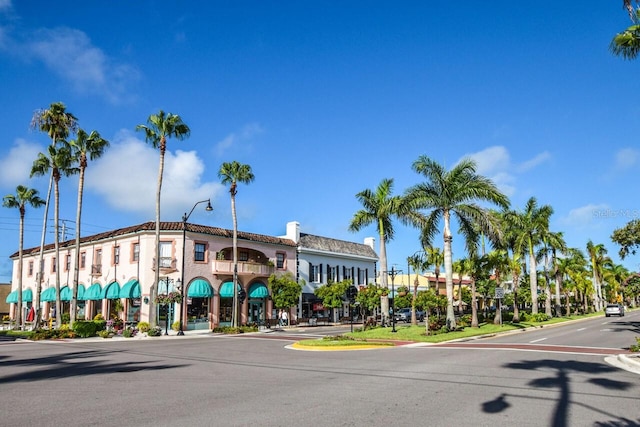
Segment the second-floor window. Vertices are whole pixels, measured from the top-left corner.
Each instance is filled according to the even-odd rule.
[[[310,264],[309,267],[309,278],[310,282],[320,283],[322,280],[321,275],[322,277],[322,265],[316,265]]]
[[[114,265],[118,265],[119,264],[120,254],[120,248],[119,246],[115,246],[113,249],[113,259]]]
[[[31,276],[33,275],[33,269],[34,265],[33,261],[29,261],[28,266],[28,275]]]
[[[57,271],[57,261],[56,257],[52,257],[52,261],[51,272],[54,273]]]
[[[81,252],[80,257],[80,268],[83,269],[85,268],[86,264],[86,252]]]
[[[206,244],[202,243],[195,243],[194,250],[194,260],[197,262],[204,262],[205,260]]]
[[[165,268],[170,268],[172,263],[172,242],[160,242],[160,267]]]
[[[99,266],[101,266],[102,260],[102,251],[101,249],[97,249],[95,252],[94,263],[94,265]]]
[[[132,257],[132,261],[134,262],[138,262],[139,260],[140,249],[140,245],[139,243],[135,243],[133,244]]]
[[[277,253],[276,256],[276,266],[278,269],[282,269],[284,268],[285,258],[285,254],[283,253]]]
[[[337,268],[335,267],[328,266],[327,269],[327,281],[335,282],[339,281],[337,279]]]
[[[66,255],[65,267],[65,271],[69,271],[71,266],[71,255],[69,254]]]
[[[248,251],[239,251],[238,256],[238,260],[241,262],[247,262],[249,259],[249,255]]]

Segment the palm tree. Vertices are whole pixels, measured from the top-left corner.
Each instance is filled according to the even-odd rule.
[[[552,311],[551,302],[549,265],[551,264],[552,271],[554,269],[557,262],[557,252],[566,250],[566,244],[564,240],[562,232],[552,232],[546,230],[541,234],[542,246],[538,259],[543,258],[543,268],[545,280],[545,291],[546,295],[545,304],[545,313],[552,318]],[[555,285],[556,311],[556,317],[561,317],[561,313],[558,309],[560,304],[559,299],[559,287],[557,283]],[[551,259],[549,261],[549,254],[551,255]]]
[[[16,311],[16,324],[22,326],[22,314],[23,264],[23,248],[24,226],[24,219],[27,205],[37,208],[47,203],[38,196],[38,191],[18,184],[15,195],[11,194],[7,195],[3,198],[3,206],[7,208],[15,208],[19,209],[20,218],[19,231],[18,283],[18,301]]]
[[[54,221],[55,231],[54,235],[55,263],[54,267],[56,275],[55,283],[56,293],[56,326],[61,327],[61,311],[62,307],[60,297],[60,257],[59,242],[60,238],[59,229],[59,208],[60,202],[59,183],[62,176],[70,176],[77,173],[78,169],[74,167],[69,146],[66,142],[57,147],[49,146],[47,150],[48,154],[40,153],[32,165],[31,176],[43,176],[50,172],[53,178],[54,190]]]
[[[179,140],[185,140],[190,134],[190,129],[182,120],[181,116],[159,110],[158,114],[151,114],[147,120],[147,125],[140,124],[136,126],[136,131],[144,131],[146,142],[151,144],[154,149],[159,149],[160,153],[157,183],[156,200],[155,237],[155,272],[154,283],[151,289],[151,297],[149,305],[149,322],[152,327],[156,325],[156,317],[154,314],[154,306],[157,289],[160,279],[160,206],[165,154],[167,145],[167,139],[172,137]]]
[[[80,248],[81,224],[81,218],[83,194],[85,172],[88,164],[88,159],[93,161],[102,156],[105,150],[109,146],[109,142],[101,137],[97,131],[92,131],[89,135],[83,130],[79,128],[76,139],[69,142],[73,159],[79,165],[79,177],[76,218],[75,255],[73,286],[73,292],[70,311],[70,324],[72,326],[76,319],[77,298],[79,278]]]
[[[62,102],[52,103],[48,109],[41,109],[36,111],[32,118],[31,127],[47,134],[51,140],[51,146],[56,147],[59,142],[67,138],[71,132],[75,132],[77,128],[77,118],[72,114],[66,111],[66,107]],[[45,206],[39,254],[38,267],[38,272],[36,275],[36,294],[34,298],[34,304],[36,312],[35,321],[35,328],[39,328],[41,318],[40,301],[41,288],[44,271],[43,257],[45,238],[47,229],[48,211],[53,184],[53,173],[49,178],[49,183],[45,202]]]
[[[539,206],[535,197],[531,197],[526,203],[524,211],[518,213],[517,218],[512,218],[514,228],[518,230],[516,238],[516,246],[526,251],[529,257],[529,273],[532,309],[533,314],[538,314],[537,277],[537,269],[536,248],[542,241],[543,236],[548,233],[549,225],[549,218],[553,213],[553,209],[550,205]]]
[[[594,295],[595,299],[594,303],[595,311],[600,311],[602,307],[602,295],[601,284],[604,272],[605,264],[611,261],[607,255],[607,250],[603,244],[595,244],[590,240],[586,244],[587,253],[590,263],[593,281]]]
[[[407,190],[407,202],[411,209],[425,209],[430,212],[421,226],[423,236],[430,242],[437,232],[439,222],[443,219],[444,257],[447,297],[447,325],[449,329],[456,329],[456,324],[453,303],[452,249],[451,217],[455,216],[460,226],[460,230],[464,237],[468,253],[474,252],[477,245],[476,232],[477,228],[495,237],[502,233],[495,225],[494,217],[487,208],[476,203],[484,201],[506,208],[509,200],[495,185],[491,180],[476,173],[476,163],[470,159],[464,159],[448,171],[442,166],[426,156],[420,156],[413,164],[413,170],[424,176],[428,181],[416,185]]]
[[[384,290],[388,288],[387,276],[388,272],[387,266],[386,243],[394,238],[393,217],[406,225],[412,215],[408,210],[401,196],[393,196],[393,179],[384,178],[374,191],[367,189],[356,194],[356,198],[362,204],[363,208],[355,213],[349,226],[349,231],[356,232],[371,224],[375,224],[378,232],[380,241],[379,245],[381,273],[381,286]],[[383,308],[383,322],[386,322],[386,318],[388,311]]]
[[[237,264],[238,260],[237,251],[237,218],[235,200],[237,192],[237,183],[243,183],[248,184],[254,181],[255,178],[250,166],[246,164],[242,164],[236,161],[223,163],[218,171],[218,175],[224,185],[230,184],[231,205],[233,224],[233,262],[234,266],[233,281],[233,297],[232,320],[232,327],[239,327],[238,317],[237,272]]]
[[[417,291],[419,284],[419,277],[420,273],[424,272],[428,267],[426,260],[422,253],[417,253],[412,256],[408,257],[407,261],[409,266],[414,269],[415,277],[412,295],[412,325],[417,325],[417,320],[415,306],[416,305]],[[427,320],[427,331],[428,329],[428,318]],[[410,280],[410,277],[407,279]]]
[[[440,248],[431,246],[428,243],[421,239],[422,243],[425,248],[427,268],[432,267],[434,268],[435,282],[435,292],[437,296],[439,293],[439,278],[441,271],[441,267],[444,262],[444,255]]]
[[[627,11],[632,24],[631,26],[630,26],[620,33],[616,34],[612,40],[609,47],[612,53],[625,59],[635,59],[640,52],[640,8],[634,8],[632,3],[639,4],[638,0],[623,0],[623,4]]]

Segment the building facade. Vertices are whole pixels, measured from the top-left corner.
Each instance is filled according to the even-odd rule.
[[[91,319],[100,314],[105,318],[118,318],[126,322],[149,321],[154,316],[170,323],[179,320],[181,315],[184,329],[207,329],[231,323],[234,267],[231,230],[180,222],[161,222],[159,260],[156,264],[155,235],[155,221],[81,238],[78,268],[79,272],[77,319]],[[246,291],[247,297],[240,306],[239,324],[259,323],[275,316],[267,285],[270,274],[296,274],[296,243],[288,239],[238,231],[237,289]],[[58,261],[52,244],[45,246],[43,254],[43,276],[38,275],[39,247],[23,250],[23,301],[25,313],[34,305],[37,279],[42,287],[40,302],[44,319],[55,316],[56,286],[56,270],[60,269],[60,298],[63,303],[62,313],[68,313],[72,293],[76,256],[74,239],[60,244]],[[156,265],[159,265],[160,280],[156,289],[159,295],[178,292],[185,296],[183,304],[151,304]],[[16,299],[18,278],[18,253],[11,255],[13,262],[12,292],[7,298],[8,302]],[[11,317],[15,318],[15,304],[11,304]]]
[[[326,317],[333,315],[332,321],[336,321],[348,312],[348,303],[341,309],[331,313],[322,305],[322,301],[315,296],[315,289],[329,282],[339,282],[345,280],[351,280],[354,285],[358,287],[367,285],[375,282],[378,257],[374,249],[375,240],[369,236],[362,244],[314,235],[300,232],[300,224],[294,221],[287,223],[285,239],[296,242],[297,260],[296,279],[303,284],[303,289],[297,315],[301,318]]]

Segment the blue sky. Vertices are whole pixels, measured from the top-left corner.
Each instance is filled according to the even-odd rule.
[[[640,214],[636,186],[640,164],[637,73],[640,63],[613,57],[607,49],[613,35],[630,24],[621,2],[584,1],[579,3],[551,1],[519,2],[382,1],[217,1],[203,2],[153,1],[65,2],[0,0],[0,92],[2,96],[0,167],[0,193],[11,194],[20,183],[46,193],[47,179],[29,179],[30,164],[49,142],[46,135],[28,129],[34,111],[62,101],[87,131],[96,130],[112,144],[105,157],[89,165],[83,211],[83,235],[153,220],[158,155],[134,128],[160,109],[180,115],[192,130],[189,140],[169,141],[163,190],[162,220],[176,221],[198,201],[211,198],[215,212],[194,211],[189,222],[232,228],[229,196],[216,174],[222,162],[235,160],[252,166],[256,180],[239,188],[237,202],[240,230],[282,236],[287,221],[299,220],[303,232],[359,242],[376,234],[373,225],[359,233],[348,232],[349,221],[360,207],[354,195],[363,189],[374,189],[383,178],[394,178],[398,195],[421,179],[410,166],[422,154],[451,167],[465,155],[476,159],[480,173],[492,178],[511,199],[514,208],[522,208],[529,196],[554,207],[551,230],[564,232],[569,245],[583,249],[588,239],[605,244],[617,263],[617,247],[609,241],[612,231]],[[0,282],[9,282],[11,265],[7,257],[18,249],[18,211],[0,210]],[[406,270],[406,257],[420,249],[416,230],[397,225],[396,237],[388,246],[389,263]],[[61,182],[61,215],[73,237],[77,177]],[[43,210],[27,211],[25,247],[39,245]],[[459,238],[454,237],[454,257],[465,256]],[[629,257],[623,264],[637,271],[639,257]]]

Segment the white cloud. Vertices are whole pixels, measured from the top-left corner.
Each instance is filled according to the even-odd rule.
[[[54,29],[40,29],[30,33],[27,40],[22,42],[15,38],[10,38],[6,31],[0,33],[0,47],[9,48],[15,55],[24,55],[26,59],[40,61],[50,70],[61,79],[68,82],[75,91],[82,94],[98,95],[115,104],[130,101],[133,97],[129,89],[131,84],[139,80],[140,74],[136,68],[127,64],[118,63],[109,57],[99,48],[93,45],[86,33],[75,29],[62,27]]]
[[[547,151],[545,151],[528,160],[520,164],[518,168],[520,172],[528,171],[543,163],[551,158],[551,154]]]
[[[640,151],[635,149],[629,148],[619,149],[615,154],[614,170],[627,170],[638,164],[640,157]]]
[[[38,144],[31,143],[23,139],[17,139],[12,147],[4,158],[0,158],[0,181],[4,186],[14,187],[18,185],[23,185],[30,186],[27,181],[31,178],[29,176],[34,161],[37,157],[39,152],[43,150]]]
[[[155,217],[155,200],[159,160],[159,151],[125,131],[120,135],[103,156],[87,169],[87,188],[104,196],[109,205],[119,210],[140,213],[150,218]],[[163,220],[172,217],[176,220],[197,201],[215,198],[218,193],[225,190],[220,183],[214,182],[201,182],[205,169],[204,164],[195,151],[185,151],[177,150],[175,154],[167,150],[165,158],[161,203],[161,215]]]
[[[239,132],[235,132],[228,135],[222,140],[217,143],[215,147],[215,153],[217,157],[222,157],[227,150],[232,148],[241,143],[245,143],[260,134],[264,132],[263,128],[257,123],[252,123],[244,126]]]
[[[580,229],[592,226],[595,219],[601,218],[611,214],[611,210],[607,204],[588,204],[587,205],[570,210],[566,216],[559,218],[559,222],[562,226]]]
[[[468,155],[468,157],[474,160],[477,166],[477,171],[479,174],[488,176],[498,171],[504,171],[508,169],[510,164],[510,157],[507,149],[503,146],[493,146],[478,152]]]

